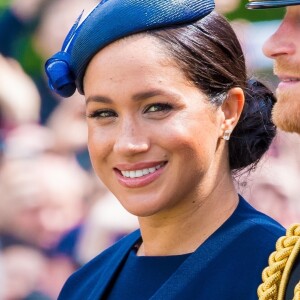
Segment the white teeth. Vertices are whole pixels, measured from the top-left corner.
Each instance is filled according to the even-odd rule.
[[[149,168],[149,172],[152,173],[154,173],[156,169],[154,166],[153,168]]]
[[[145,175],[149,174],[149,170],[147,169],[143,169],[142,171],[143,175]]]
[[[291,78],[293,79],[284,79],[283,82],[296,82],[300,80],[296,78]]]
[[[134,173],[136,173],[136,177],[139,177],[143,176],[143,171],[142,170],[138,170]]]
[[[150,174],[148,173],[153,173],[157,170],[163,166],[161,165],[157,165],[157,166],[149,168],[147,168],[139,170],[125,171],[121,171],[122,175],[127,178],[138,178]]]

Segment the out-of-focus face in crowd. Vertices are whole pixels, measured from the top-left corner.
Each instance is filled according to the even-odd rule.
[[[36,32],[34,36],[34,42],[35,46],[39,53],[43,57],[47,57],[55,53],[60,48],[65,37],[70,27],[75,21],[79,15],[84,9],[84,15],[88,14],[92,9],[99,1],[93,0],[81,1],[83,0],[57,0],[53,1],[54,2],[47,6],[41,17],[41,21]]]
[[[0,228],[2,233],[18,238],[41,248],[48,248],[53,247],[66,232],[80,223],[84,213],[84,197],[86,185],[85,177],[80,169],[74,162],[62,157],[44,154],[39,157],[14,159],[7,159],[3,164],[0,173],[0,205],[1,217]]]

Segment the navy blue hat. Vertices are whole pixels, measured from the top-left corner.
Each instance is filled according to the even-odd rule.
[[[249,0],[249,3],[245,6],[250,9],[255,9],[274,8],[283,7],[287,6],[298,5],[300,4],[300,0],[263,0],[259,1],[253,0]]]
[[[61,51],[52,56],[46,63],[45,68],[49,81],[49,85],[55,92],[64,97],[68,97],[72,96],[76,89],[83,95],[83,77],[88,64],[94,55],[100,50],[109,44],[123,37],[153,29],[157,29],[182,24],[187,24],[199,20],[212,12],[215,6],[214,0],[102,0],[86,18],[80,25],[80,16],[71,29],[65,40]]]

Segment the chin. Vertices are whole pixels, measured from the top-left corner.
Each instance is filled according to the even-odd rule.
[[[298,99],[294,94],[286,93],[277,93],[277,101],[273,108],[272,115],[272,119],[275,125],[280,129],[287,132],[296,133],[300,134],[300,95]]]
[[[133,202],[132,200],[137,200],[135,199],[131,199],[128,201],[124,201],[124,197],[121,202],[120,200],[122,206],[124,207],[126,211],[135,216],[141,218],[151,217],[160,215],[164,215],[169,209],[163,205],[159,203],[152,202],[151,200],[147,201],[141,201],[139,198],[138,200]]]
[[[145,205],[140,206],[142,207],[136,207],[138,206],[133,207],[125,206],[124,207],[129,213],[135,216],[140,218],[144,218],[156,215],[159,212],[156,209],[150,208],[145,207]]]

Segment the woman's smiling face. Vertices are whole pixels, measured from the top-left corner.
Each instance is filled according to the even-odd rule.
[[[104,183],[115,195],[128,211],[139,216],[148,216],[164,212],[176,211],[196,204],[200,192],[208,195],[215,185],[215,174],[225,170],[218,167],[224,153],[218,151],[219,139],[222,134],[221,125],[223,121],[221,110],[209,104],[206,95],[188,81],[184,74],[170,57],[166,49],[155,38],[145,35],[138,35],[115,42],[96,54],[87,68],[84,83],[88,129],[88,146],[94,170]]]

